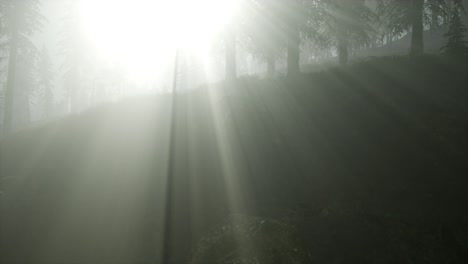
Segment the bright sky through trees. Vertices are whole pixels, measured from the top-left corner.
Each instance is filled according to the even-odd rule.
[[[164,68],[172,58],[176,47],[187,49],[192,53],[201,57],[214,40],[235,17],[239,4],[239,0],[172,0],[168,1],[158,0],[82,0],[80,13],[84,34],[88,37],[90,44],[103,59],[118,63],[124,63],[137,80],[152,74],[159,69]]]

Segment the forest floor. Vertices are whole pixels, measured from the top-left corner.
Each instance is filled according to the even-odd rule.
[[[212,84],[177,96],[176,133],[171,133],[171,95],[134,99],[104,106],[36,128],[20,132],[0,142],[1,204],[0,256],[4,263],[152,263],[160,257],[167,192],[167,174],[171,135],[175,135],[174,172],[171,191],[172,217],[171,228],[174,262],[211,263],[468,263],[468,136],[468,72],[466,66],[456,65],[436,56],[426,56],[418,58],[397,57],[381,58],[289,78],[268,79],[242,78],[232,83]],[[257,232],[265,225],[273,232]]]

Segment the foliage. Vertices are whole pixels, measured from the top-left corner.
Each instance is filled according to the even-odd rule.
[[[358,47],[370,42],[370,34],[375,30],[372,26],[372,22],[375,21],[376,17],[375,13],[367,6],[365,1],[360,0],[346,1],[339,1],[331,2],[330,13],[334,19],[335,25],[335,33],[338,37],[339,30],[343,30],[346,36],[354,47]]]
[[[410,13],[411,7],[411,1],[401,0],[378,0],[377,12],[380,18],[381,26],[385,27],[392,35],[398,36],[407,32],[411,25]]]
[[[8,69],[8,73],[5,97],[4,131],[9,134],[13,118],[15,95],[16,86],[30,86],[28,75],[32,66],[24,64],[31,63],[30,59],[34,59],[34,56],[37,52],[36,47],[29,38],[34,33],[40,30],[45,19],[41,14],[40,9],[40,0],[25,0],[21,1],[7,0],[3,0],[1,5],[3,13],[1,23],[5,30],[8,41],[8,52],[9,56]],[[29,116],[29,99],[24,102],[26,115]],[[22,89],[27,90],[27,94],[30,89]],[[25,98],[29,98],[28,93]],[[18,79],[18,83],[14,82]]]
[[[287,40],[285,32],[285,21],[280,18],[280,10],[277,1],[257,0],[251,3],[245,12],[244,19],[245,22],[243,30],[243,34],[245,37],[245,45],[246,49],[261,60],[266,60],[270,57],[276,58],[285,50]]]
[[[371,25],[376,18],[374,13],[366,4],[364,0],[354,0],[350,1],[336,0],[312,0],[290,1],[278,0],[272,1],[260,0],[252,1],[252,11],[246,15],[251,20],[245,31],[249,37],[248,49],[262,59],[272,54],[280,54],[285,48],[294,38],[293,32],[298,29],[300,33],[303,43],[318,49],[329,49],[333,47],[337,47],[340,40],[346,39],[346,43],[343,43],[346,48],[349,46],[358,47],[370,42],[370,35],[374,30]]]
[[[1,15],[3,27],[11,34],[12,30],[17,30],[20,35],[29,36],[34,33],[41,30],[46,20],[44,16],[41,14],[40,7],[41,0],[24,0],[20,1],[14,0],[0,0]]]
[[[13,35],[17,38],[17,43],[19,51],[23,53],[30,54],[35,56],[39,53],[36,47],[29,37],[36,32],[40,31],[43,27],[46,20],[40,11],[40,0],[26,0],[22,1],[8,0],[0,0],[0,33],[7,36],[7,43],[1,47],[4,48],[8,48],[10,47]]]
[[[377,12],[379,16],[379,25],[387,32],[395,36],[399,36],[406,33],[410,30],[412,23],[411,19],[412,13],[412,1],[402,0],[377,0]],[[450,14],[454,9],[459,10],[463,9],[463,5],[461,0],[431,0],[427,1],[424,1],[423,12],[423,22],[426,27],[431,27],[431,29],[436,29],[443,23],[449,20]]]
[[[456,57],[461,58],[468,56],[468,43],[466,40],[466,35],[467,29],[463,23],[460,17],[460,12],[454,11],[449,26],[448,32],[444,36],[447,40],[446,45],[441,49],[443,53],[452,57]]]
[[[342,63],[347,63],[347,54],[350,47],[359,47],[370,42],[370,36],[373,31],[372,23],[375,19],[375,13],[366,5],[365,1],[361,0],[344,1],[342,0],[322,0],[311,2],[310,11],[307,30],[305,31],[308,38],[323,48],[328,48],[335,47]]]

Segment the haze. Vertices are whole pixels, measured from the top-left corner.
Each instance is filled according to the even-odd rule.
[[[468,117],[468,0],[0,0],[0,264],[186,264],[439,263],[468,263]]]

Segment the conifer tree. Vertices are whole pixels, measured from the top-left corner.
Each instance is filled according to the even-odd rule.
[[[332,33],[338,55],[338,58],[340,65],[346,65],[348,61],[350,45],[352,41],[361,44],[369,41],[369,34],[372,30],[370,24],[374,19],[374,15],[363,0],[335,0],[333,1],[328,1],[328,6],[327,11],[330,15],[330,22],[327,24],[333,26],[330,30]]]
[[[466,58],[468,55],[468,43],[466,40],[466,35],[467,29],[463,23],[460,16],[460,11],[456,10],[453,13],[449,26],[448,32],[444,36],[447,40],[446,45],[442,48],[442,52],[447,55],[451,57]]]
[[[67,111],[72,113],[80,111],[83,106],[83,100],[89,87],[89,79],[92,75],[90,72],[92,67],[90,62],[93,55],[87,48],[89,44],[81,27],[81,18],[79,6],[79,1],[72,1],[66,2],[67,10],[63,18],[63,22],[60,33],[59,50],[63,60],[61,67],[61,71],[63,72],[64,90],[65,97],[67,107]]]
[[[8,36],[8,49],[9,53],[7,82],[5,94],[5,107],[3,127],[3,132],[7,134],[11,131],[11,128],[13,116],[13,104],[15,88],[15,81],[17,74],[16,70],[17,66],[18,52],[20,50],[28,50],[30,51],[35,48],[31,41],[29,41],[28,37],[41,28],[44,19],[39,10],[40,4],[40,0],[24,0],[20,1],[16,0],[2,0],[2,23]]]
[[[281,18],[281,10],[278,0],[257,0],[252,2],[251,7],[244,11],[245,20],[245,25],[243,28],[244,40],[244,45],[249,52],[258,59],[267,64],[267,74],[270,78],[274,76],[276,69],[276,60],[285,49],[287,45],[287,40],[285,32],[286,28],[285,22]]]
[[[43,46],[38,62],[38,81],[40,92],[41,99],[44,113],[44,115],[46,118],[51,115],[53,100],[52,85],[53,87],[53,80],[52,63],[46,48]]]

